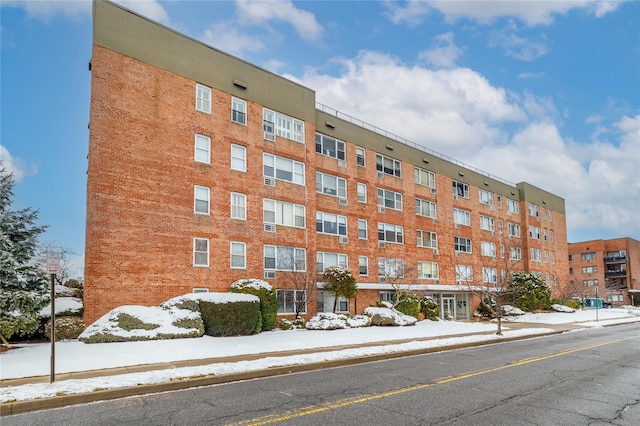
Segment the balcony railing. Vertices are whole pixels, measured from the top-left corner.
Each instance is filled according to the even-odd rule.
[[[605,271],[605,277],[619,277],[626,276],[627,272],[626,270],[621,270],[619,271]]]
[[[625,255],[623,256],[605,256],[604,258],[604,262],[608,263],[615,262],[624,262],[627,260],[627,256]]]

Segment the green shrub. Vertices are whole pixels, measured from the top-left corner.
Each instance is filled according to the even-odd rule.
[[[261,324],[261,331],[269,331],[275,328],[278,306],[276,292],[270,284],[262,280],[256,279],[245,279],[243,280],[239,280],[233,283],[230,288],[230,292],[234,293],[249,294],[257,296],[260,300]]]
[[[577,310],[581,309],[581,304],[580,300],[572,299],[552,299],[550,303],[551,304],[558,304],[566,306]]]
[[[415,293],[405,292],[399,296],[399,303],[395,307],[396,310],[404,314],[417,318],[421,310],[421,305],[419,297]]]
[[[537,310],[548,310],[551,304],[550,301],[551,290],[544,280],[538,275],[530,273],[518,272],[514,272],[511,285],[511,289],[514,294],[513,301],[514,305],[526,312]]]
[[[426,319],[433,321],[438,321],[440,316],[440,308],[438,304],[435,299],[431,296],[426,295],[420,299],[420,312],[424,315]]]
[[[244,301],[238,302],[218,303],[201,300],[199,303],[206,334],[212,336],[228,336],[247,335],[254,334],[260,317],[260,305],[258,301],[254,302]]]
[[[204,325],[202,319],[199,317],[195,318],[180,318],[174,321],[172,325],[180,328],[189,329],[197,329],[200,337],[204,333]]]
[[[56,341],[63,340],[70,340],[75,339],[85,330],[85,325],[82,319],[76,316],[70,316],[66,317],[56,317],[55,322],[55,333]],[[45,336],[50,340],[51,326],[51,319],[49,319],[45,325]]]
[[[118,327],[124,330],[129,331],[137,329],[152,330],[160,327],[160,325],[156,324],[145,323],[140,319],[126,313],[120,313],[117,318]]]
[[[301,318],[298,318],[293,320],[281,319],[279,322],[278,328],[282,330],[300,329],[304,329],[306,328],[306,324],[305,320]]]

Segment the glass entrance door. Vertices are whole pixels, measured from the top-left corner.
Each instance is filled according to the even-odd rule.
[[[441,301],[441,310],[443,319],[456,319],[455,310],[455,294],[443,294]]]

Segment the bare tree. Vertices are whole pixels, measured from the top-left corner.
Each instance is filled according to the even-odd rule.
[[[411,275],[417,268],[413,266],[407,266],[403,260],[397,259],[385,259],[383,264],[381,261],[378,266],[385,283],[390,284],[394,291],[395,295],[393,306],[395,308],[402,300],[406,294],[413,294],[412,285],[403,283],[406,275]]]
[[[64,285],[65,282],[72,277],[72,266],[71,257],[76,254],[70,249],[62,246],[55,242],[45,242],[39,246],[37,259],[36,260],[42,269],[46,271],[46,261],[47,253],[54,252],[58,254],[59,258],[59,263],[58,272],[56,273],[55,280],[56,284],[60,285]]]
[[[310,255],[306,260],[294,258],[294,250],[286,260],[287,270],[278,272],[278,282],[282,284],[287,289],[296,290],[296,298],[294,302],[295,319],[299,318],[300,314],[306,312],[306,305],[316,300],[317,292],[318,275],[315,268],[316,262]]]

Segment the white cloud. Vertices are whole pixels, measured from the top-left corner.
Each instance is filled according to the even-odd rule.
[[[202,38],[204,42],[221,50],[238,56],[245,51],[253,52],[257,52],[263,49],[264,45],[259,37],[240,34],[236,25],[230,22],[219,22],[221,23],[212,24],[210,28],[206,30]]]
[[[440,68],[452,68],[456,66],[457,59],[462,55],[463,51],[454,44],[454,36],[452,32],[449,32],[436,36],[436,42],[432,48],[419,53],[419,59],[430,65]]]
[[[2,6],[22,7],[26,10],[29,17],[45,21],[48,21],[61,14],[68,18],[82,18],[91,16],[92,4],[92,0],[3,0]],[[169,24],[169,18],[166,12],[157,0],[113,0],[117,3],[151,19],[165,24]]]
[[[512,20],[504,29],[492,31],[489,37],[489,47],[498,47],[504,49],[507,55],[520,60],[530,61],[546,54],[548,51],[546,40],[538,41],[534,41],[517,35],[517,27]]]
[[[534,72],[523,72],[525,73],[521,73],[516,77],[519,79],[539,79],[544,78],[545,74],[544,72],[532,73]]]
[[[5,146],[0,145],[0,166],[5,168],[7,172],[12,173],[15,182],[20,182],[23,178],[37,174],[39,168],[39,164],[33,162],[28,164],[18,157],[13,157],[9,151]]]
[[[405,23],[409,26],[416,26],[422,23],[424,18],[431,10],[431,8],[427,2],[412,0],[408,1],[406,7],[399,6],[397,2],[386,0],[385,3],[387,10],[386,14],[389,18],[391,22],[397,25],[400,24]]]
[[[323,30],[312,13],[296,8],[294,4],[289,0],[276,2],[262,1],[248,1],[238,0],[236,3],[238,11],[238,16],[243,20],[255,23],[260,23],[272,20],[277,20],[285,22],[289,24],[293,27],[300,37],[306,40],[313,41],[319,40],[322,36]]]

